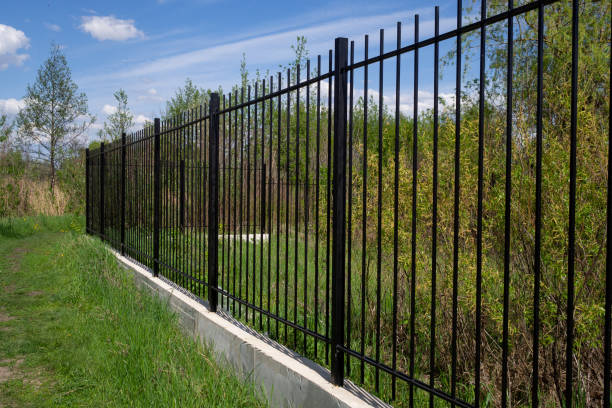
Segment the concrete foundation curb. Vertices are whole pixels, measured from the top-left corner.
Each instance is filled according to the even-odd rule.
[[[290,351],[283,346],[244,326],[221,313],[212,313],[202,303],[163,279],[153,277],[151,273],[137,263],[111,250],[122,264],[134,273],[135,281],[139,287],[144,288],[168,301],[169,306],[177,313],[181,327],[188,334],[211,347],[222,363],[230,362],[239,375],[252,381],[263,389],[271,406],[286,407],[388,407],[390,406],[346,380],[345,387],[338,387],[331,384],[329,371],[321,366]]]

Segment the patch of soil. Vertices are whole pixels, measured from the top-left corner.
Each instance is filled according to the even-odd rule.
[[[11,269],[13,272],[19,270],[20,265],[21,263],[21,259],[23,256],[27,251],[25,248],[15,248],[9,256],[8,254],[8,259],[11,263]]]
[[[13,375],[13,371],[10,367],[6,366],[0,366],[0,383],[5,382],[15,377]]]
[[[34,296],[38,296],[44,294],[44,292],[39,290],[35,291],[32,291],[28,293],[27,292],[27,296],[33,297]]]
[[[4,287],[3,288],[3,292],[7,294],[11,294],[15,291],[16,287],[14,284],[11,284]]]
[[[0,364],[9,364],[7,365],[0,365],[0,383],[8,381],[14,379],[19,378],[23,375],[17,367],[23,363],[23,359],[18,359],[16,360],[4,360],[0,361]]]
[[[0,313],[0,322],[6,322],[14,319],[14,317],[10,316],[9,315],[4,313],[1,310]]]

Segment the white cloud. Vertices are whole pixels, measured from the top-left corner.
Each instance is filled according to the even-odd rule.
[[[25,106],[25,102],[23,100],[19,100],[12,98],[7,99],[0,99],[0,113],[10,115],[15,115]]]
[[[135,38],[144,38],[144,33],[136,28],[134,24],[134,20],[124,20],[116,18],[112,16],[82,16],[82,23],[80,27],[82,30],[90,34],[95,38],[101,41],[107,40],[116,41],[123,41]]]
[[[106,104],[105,104],[102,109],[102,112],[107,115],[109,115],[114,114],[117,110],[117,108],[113,106]]]
[[[434,108],[434,94],[429,91],[418,90],[418,112],[422,113]],[[400,93],[400,102],[399,104],[400,112],[411,117],[414,112],[414,93],[412,92],[404,92]],[[439,109],[443,109],[442,100],[449,106],[454,106],[455,94],[450,92],[441,92],[438,94],[439,102]],[[383,93],[383,105],[386,105],[391,113],[394,114],[395,110],[396,102],[395,92],[391,92],[389,96]],[[374,89],[368,89],[368,96],[374,99],[375,103],[378,103],[380,93]],[[363,89],[354,88],[355,100],[363,95]]]
[[[364,30],[380,26],[393,29],[395,22],[412,13],[404,11],[387,14],[344,18],[336,21],[326,22],[306,27],[294,28],[283,31],[253,36],[245,34],[228,42],[162,57],[137,64],[123,70],[116,71],[107,75],[98,75],[94,80],[101,81],[141,77],[173,77],[177,74],[193,77],[196,69],[200,70],[203,65],[215,63],[219,72],[208,71],[210,75],[216,74],[215,85],[230,86],[234,83],[224,83],[227,78],[228,67],[221,64],[230,62],[235,67],[245,49],[250,67],[275,65],[276,62],[288,62],[294,57],[293,52],[288,46],[279,47],[279,44],[293,44],[297,36],[302,35],[308,37],[308,47],[313,55],[320,53],[326,58],[326,51],[333,42],[329,40],[339,35],[360,39]],[[426,38],[434,30],[434,19],[420,21],[421,34]],[[440,30],[454,29],[456,23],[455,18],[442,18],[440,22]],[[407,24],[403,30],[408,31],[404,41],[405,44],[412,38]],[[374,45],[370,45],[370,53],[374,54]],[[324,61],[322,70],[326,71],[326,61]],[[219,78],[217,74],[223,74],[226,78]]]
[[[45,27],[50,30],[55,32],[59,32],[61,31],[61,27],[59,25],[50,23],[44,23]]]
[[[138,96],[138,100],[143,101],[162,101],[163,99],[161,96],[157,95],[158,91],[154,88],[151,88],[147,90],[145,94],[141,95]]]
[[[152,119],[144,115],[140,114],[136,116],[135,115],[134,120],[135,124],[138,125],[142,126],[146,122],[152,122]]]
[[[21,31],[6,25],[0,24],[0,70],[7,69],[11,65],[20,66],[30,56],[27,54],[19,54],[17,50],[29,48],[30,41],[26,35]]]

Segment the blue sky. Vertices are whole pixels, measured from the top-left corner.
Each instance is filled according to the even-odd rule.
[[[333,46],[334,37],[345,36],[356,42],[356,60],[361,59],[364,34],[370,34],[370,55],[378,54],[378,28],[386,28],[385,47],[388,51],[395,46],[395,23],[400,20],[403,24],[402,41],[405,46],[413,41],[413,17],[416,12],[421,15],[421,39],[433,34],[434,5],[440,5],[441,33],[456,27],[455,1],[430,2],[421,0],[413,2],[352,0],[296,2],[278,1],[260,2],[250,1],[238,2],[219,0],[170,0],[85,2],[81,1],[26,1],[20,6],[6,1],[0,8],[0,111],[14,115],[21,103],[27,84],[34,81],[37,69],[48,56],[51,43],[55,42],[63,47],[77,85],[88,95],[90,112],[98,117],[91,136],[115,104],[111,93],[120,88],[127,90],[131,109],[140,125],[143,120],[157,116],[178,87],[189,77],[199,86],[212,89],[220,85],[226,90],[239,81],[241,54],[246,53],[247,67],[252,74],[257,70],[275,72],[293,58],[291,47],[298,35],[306,35],[311,58],[322,53],[326,67],[328,49]],[[412,97],[404,83],[411,84],[411,56],[406,55],[406,74],[402,73],[402,107],[408,111]],[[431,64],[426,64],[421,73],[424,107],[431,89]],[[443,75],[440,93],[452,93],[454,89],[454,75]],[[390,62],[385,70],[385,78],[394,78],[394,74]],[[421,59],[431,59],[431,50],[423,50]],[[373,71],[371,87],[376,87],[377,79]]]

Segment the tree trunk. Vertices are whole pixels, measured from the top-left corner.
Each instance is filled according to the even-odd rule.
[[[55,177],[55,160],[54,153],[53,149],[51,149],[50,156],[50,189],[52,198],[54,198]]]

